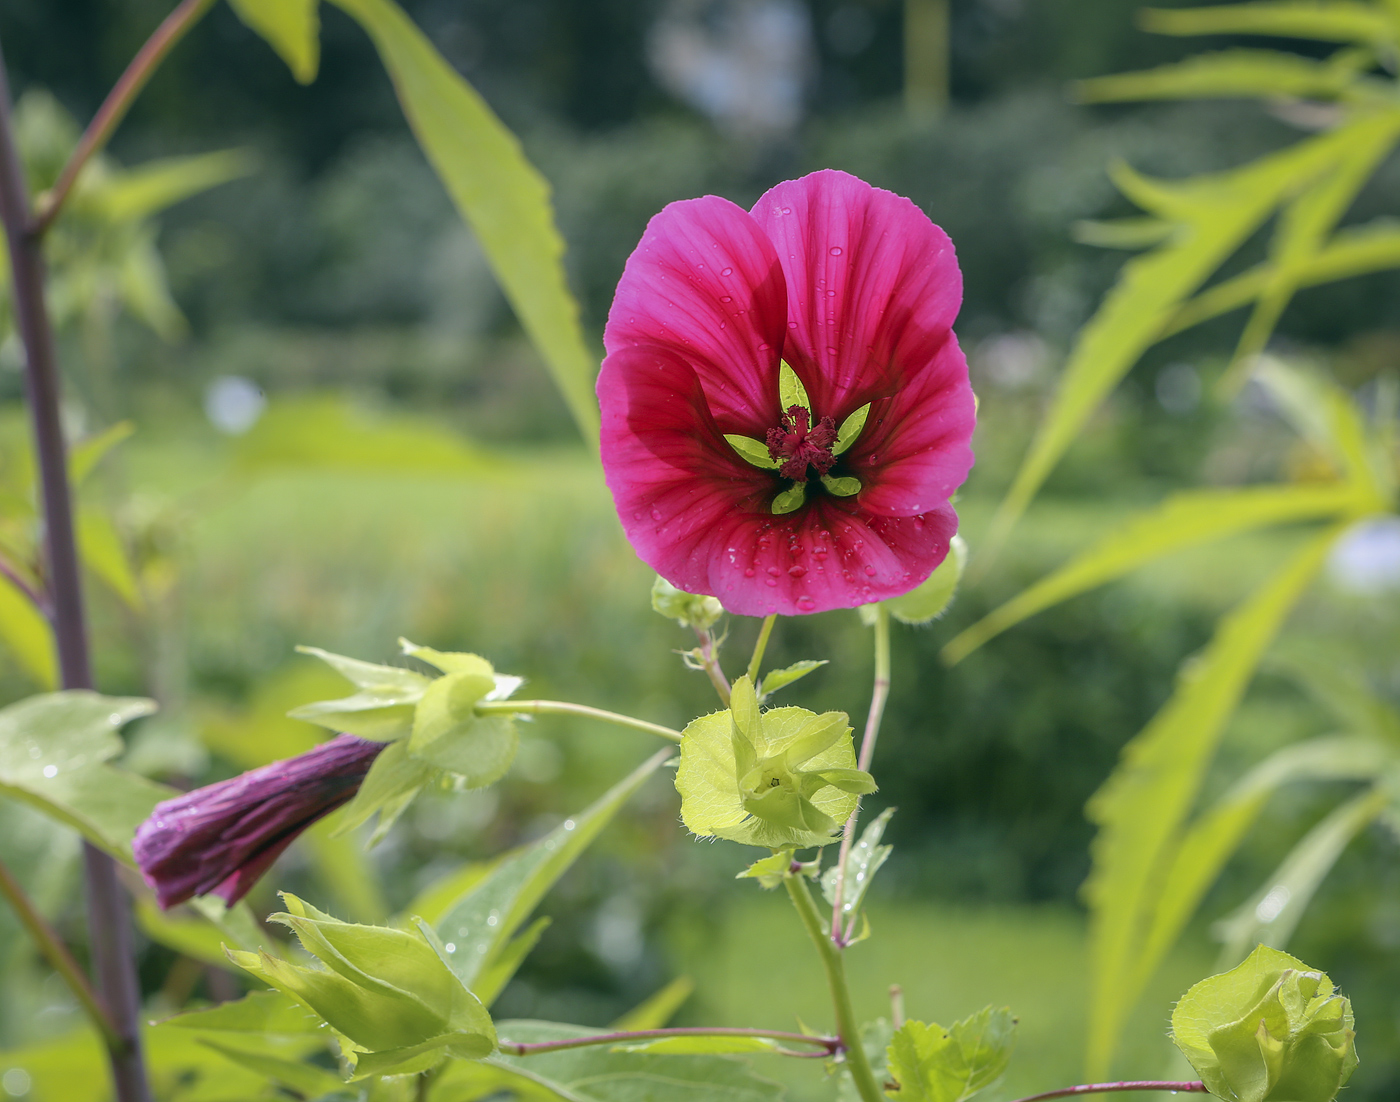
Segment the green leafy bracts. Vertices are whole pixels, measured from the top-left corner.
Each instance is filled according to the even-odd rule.
[[[1213,1095],[1230,1102],[1331,1102],[1357,1065],[1350,1000],[1336,993],[1330,978],[1284,952],[1261,945],[1238,967],[1195,984],[1179,1001],[1172,1015],[1172,1038]]]
[[[449,967],[428,928],[420,924],[417,932],[345,923],[319,911],[289,893],[282,894],[289,911],[270,917],[292,929],[305,949],[326,966],[322,969],[304,968],[262,953],[229,951],[229,959],[311,1010],[348,1041],[341,1048],[355,1067],[355,1077],[419,1072],[435,1065],[449,1054],[472,1060],[493,1052],[497,1038],[488,1012]]]
[[[889,1071],[897,1084],[889,1096],[902,1102],[961,1102],[996,1081],[1006,1071],[1015,1037],[1016,1020],[1006,1008],[995,1010],[990,1006],[946,1029],[936,1024],[908,1020],[897,1031],[888,1049]]]
[[[698,631],[707,630],[715,624],[723,613],[722,605],[715,597],[688,593],[674,586],[658,575],[652,587],[651,596],[652,608],[661,615],[674,620],[683,627],[690,627]]]
[[[732,686],[731,709],[701,717],[684,729],[676,786],[682,797],[682,820],[697,836],[712,836],[775,849],[826,845],[855,807],[859,795],[876,790],[870,774],[858,770],[846,714],[833,712],[818,714],[792,706],[761,712],[752,681],[745,675]]]

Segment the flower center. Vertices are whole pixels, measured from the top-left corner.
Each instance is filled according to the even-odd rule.
[[[780,462],[779,473],[781,477],[801,483],[808,481],[808,466],[815,468],[818,477],[826,476],[837,459],[832,450],[838,439],[838,432],[832,417],[824,417],[815,425],[811,425],[811,415],[808,409],[800,405],[792,405],[787,410],[781,426],[768,429],[766,442],[770,458],[775,462]]]

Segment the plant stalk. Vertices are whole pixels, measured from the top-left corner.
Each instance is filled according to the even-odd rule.
[[[730,687],[717,658],[713,636],[709,630],[695,629],[700,643],[701,666],[711,681],[725,708],[730,707]]]
[[[102,1034],[110,1048],[119,1048],[124,1043],[100,999],[66,945],[34,905],[7,866],[0,862],[0,894],[4,895],[40,952],[65,982],[97,1030]]]
[[[1122,1081],[1079,1085],[1046,1092],[1016,1100],[1016,1102],[1038,1102],[1042,1100],[1086,1094],[1128,1091],[1169,1091],[1173,1093],[1209,1093],[1203,1082],[1199,1081]]]
[[[84,132],[61,172],[53,188],[41,197],[29,231],[36,238],[42,238],[57,217],[85,164],[104,147],[138,95],[168,53],[213,5],[214,0],[182,0],[140,49],[113,87]]]
[[[886,606],[882,602],[876,606],[876,621],[874,627],[874,678],[871,703],[858,760],[858,768],[866,773],[870,770],[891,682],[890,616]],[[853,844],[861,806],[858,801],[844,828],[837,864],[838,869],[833,894],[833,910],[831,924],[831,938],[838,948],[844,948],[849,942],[852,931],[845,927],[843,910],[845,878],[850,851]],[[852,928],[857,916],[851,915]]]
[[[811,1045],[821,1050],[814,1055],[828,1056],[839,1050],[842,1044],[840,1038],[817,1036],[788,1032],[736,1027],[680,1027],[637,1031],[627,1031],[596,1034],[556,1041],[523,1043],[500,1040],[498,1046],[499,1050],[510,1055],[526,1056],[596,1045],[614,1045],[656,1039],[695,1037],[748,1037]]]
[[[0,55],[0,213],[9,249],[13,306],[25,353],[25,388],[38,467],[45,531],[48,588],[62,686],[67,689],[91,689],[92,681],[65,445],[60,418],[60,385],[53,333],[44,298],[44,265],[38,237],[29,231],[29,207],[23,168],[14,140],[7,72]],[[86,842],[84,848],[90,940],[98,990],[121,1044],[107,1047],[117,1102],[149,1102],[150,1096],[141,1047],[139,1012],[140,997],[132,946],[129,909],[112,859]]]
[[[884,1102],[884,1093],[874,1076],[869,1060],[862,1044],[844,972],[844,960],[840,949],[825,932],[804,876],[790,876],[784,878],[785,885],[802,922],[820,957],[826,973],[836,1018],[837,1032],[855,1087],[863,1102]]]
[[[747,675],[754,684],[757,692],[759,669],[778,614],[770,614],[763,622],[747,671]]]
[[[474,709],[478,714],[575,715],[650,733],[676,743],[681,741],[682,735],[679,731],[621,714],[574,703],[543,700],[507,701],[485,701],[477,703]]]

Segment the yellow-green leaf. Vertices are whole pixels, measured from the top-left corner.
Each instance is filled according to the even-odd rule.
[[[1335,42],[1377,43],[1393,39],[1396,32],[1395,23],[1375,5],[1354,0],[1283,0],[1279,2],[1246,3],[1177,9],[1145,9],[1141,14],[1141,25],[1148,31],[1168,35],[1250,34],[1277,37],[1293,37]]]
[[[43,689],[54,689],[57,685],[57,671],[53,635],[50,623],[25,594],[8,579],[0,574],[0,637],[22,669]]]
[[[315,79],[319,62],[319,33],[318,0],[229,0],[241,20],[267,41],[289,67],[297,81],[307,85]]]
[[[524,156],[518,143],[472,87],[449,66],[424,35],[392,0],[333,0],[369,32],[392,79],[405,114],[420,143],[479,242],[521,323],[540,351],[584,437],[593,443],[597,441],[599,416],[593,390],[596,364],[585,344],[579,321],[577,304],[567,286],[562,261],[564,244],[554,224],[548,184]]]
[[[1098,103],[1166,99],[1288,96],[1327,99],[1341,95],[1356,81],[1368,58],[1349,56],[1320,62],[1273,50],[1237,49],[1199,55],[1180,62],[1144,71],[1110,75],[1077,82],[1074,87],[1075,98],[1084,103]]]

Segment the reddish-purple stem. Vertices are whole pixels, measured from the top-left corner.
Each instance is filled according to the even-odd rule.
[[[500,1051],[511,1055],[526,1056],[591,1046],[621,1044],[681,1037],[748,1037],[810,1045],[820,1050],[812,1055],[829,1056],[841,1051],[842,1043],[839,1038],[787,1032],[733,1027],[679,1027],[648,1030],[593,1034],[563,1040],[530,1043],[501,1040],[497,1043]],[[793,1055],[809,1055],[805,1053],[789,1053]]]
[[[1122,1081],[1079,1085],[1046,1092],[1016,1100],[1016,1102],[1039,1102],[1049,1099],[1087,1094],[1129,1091],[1169,1091],[1175,1093],[1210,1093],[1202,1081],[1168,1081],[1142,1080],[1140,1081]]]

